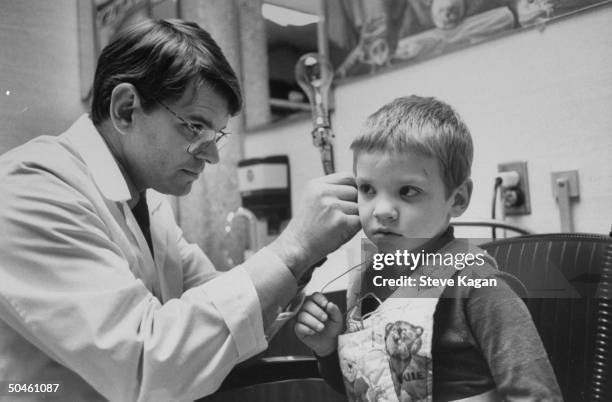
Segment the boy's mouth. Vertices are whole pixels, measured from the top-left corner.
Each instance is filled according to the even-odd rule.
[[[378,228],[374,230],[373,229],[372,234],[375,237],[377,237],[394,236],[401,237],[402,235],[385,228]]]

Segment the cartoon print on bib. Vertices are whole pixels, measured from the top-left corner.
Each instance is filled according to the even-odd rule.
[[[394,323],[388,323],[385,329],[386,333],[385,340],[386,351],[389,358],[389,365],[396,393],[401,398],[402,392],[406,393],[410,400],[422,400],[427,397],[427,382],[428,370],[431,370],[431,358],[417,354],[422,346],[421,336],[423,333],[423,328],[419,326],[415,326],[406,321],[399,320]]]
[[[340,362],[349,401],[386,402],[406,402],[431,401],[433,379],[431,359],[431,347],[433,327],[433,316],[438,298],[390,298],[380,305],[369,317],[355,318],[359,303],[347,315],[347,327],[353,330],[338,337],[338,350]]]

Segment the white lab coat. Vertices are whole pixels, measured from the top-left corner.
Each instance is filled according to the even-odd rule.
[[[212,393],[235,364],[267,348],[258,292],[275,295],[278,304],[262,308],[276,309],[295,295],[296,285],[293,276],[276,255],[265,248],[244,264],[226,273],[218,273],[199,248],[186,242],[167,202],[159,195],[148,193],[154,261],[127,202],[130,198],[128,187],[112,155],[87,116],[82,116],[68,131],[57,137],[43,136],[11,151],[0,158],[0,356],[0,381],[16,381],[30,383],[59,382],[61,393],[44,395],[58,400],[167,401],[191,400]],[[40,400],[42,395],[32,394],[19,400]]]

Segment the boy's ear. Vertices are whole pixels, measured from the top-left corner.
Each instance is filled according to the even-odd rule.
[[[134,110],[140,106],[140,98],[134,86],[129,83],[121,83],[116,86],[111,93],[110,106],[110,118],[116,130],[125,135],[133,125],[133,116]]]
[[[462,215],[465,211],[469,205],[473,188],[473,183],[471,179],[472,178],[468,178],[456,189],[451,196],[453,199],[451,208],[450,213],[451,217],[458,217]]]

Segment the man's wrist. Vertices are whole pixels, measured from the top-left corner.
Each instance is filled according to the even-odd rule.
[[[292,273],[297,281],[307,272],[309,268],[317,262],[301,245],[298,241],[292,241],[281,234],[281,236],[267,246],[268,249],[276,254],[283,262]]]

